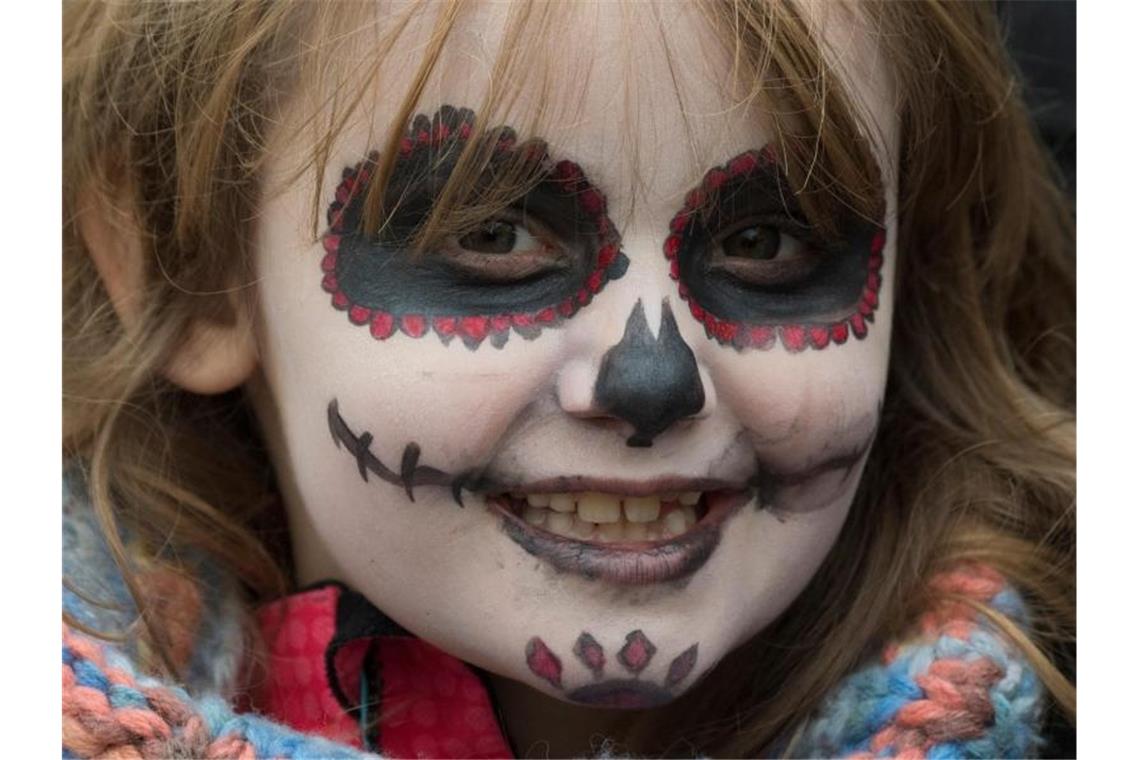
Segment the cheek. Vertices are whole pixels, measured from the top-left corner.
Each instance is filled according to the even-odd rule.
[[[371,448],[385,463],[398,465],[407,444],[414,443],[423,451],[423,462],[452,472],[487,461],[492,447],[527,406],[541,396],[554,373],[563,338],[562,331],[547,331],[535,340],[513,340],[495,351],[472,351],[461,341],[417,340],[401,334],[383,342],[346,322],[343,313],[329,307],[328,295],[315,285],[314,276],[323,248],[307,243],[303,223],[287,210],[302,207],[306,197],[299,188],[273,203],[259,232],[260,361],[273,395],[295,460],[304,449],[306,456],[302,471],[313,471],[312,462],[334,457],[338,476],[355,472],[352,460],[332,445],[325,411],[333,399],[355,433],[370,432],[375,440]]]
[[[810,462],[825,451],[834,452],[849,444],[853,446],[873,433],[884,391],[887,360],[886,340],[865,342],[813,354],[787,355],[758,353],[730,354],[726,352],[709,360],[710,372],[716,384],[719,399],[749,434],[758,456],[776,470],[794,470]]]
[[[547,387],[555,369],[559,342],[549,335],[532,342],[515,342],[494,353],[473,354],[456,342],[447,347],[411,341],[381,345],[364,339],[355,356],[341,360],[344,370],[335,381],[322,383],[331,397],[335,397],[345,419],[368,425],[375,438],[374,451],[387,453],[388,461],[398,461],[404,446],[413,441],[423,451],[423,463],[452,473],[485,464],[514,421],[539,399],[551,395]]]
[[[739,644],[768,625],[795,600],[824,560],[842,529],[861,478],[867,448],[876,432],[885,384],[888,330],[881,329],[881,341],[870,335],[867,341],[815,353],[790,355],[773,352],[719,352],[706,360],[717,391],[721,412],[745,431],[760,470],[787,476],[778,486],[759,488],[763,506],[726,532],[721,550],[728,556],[750,559],[720,566],[724,587],[736,589],[724,599],[726,619],[734,621],[728,634]],[[746,614],[740,614],[740,600],[747,599]]]
[[[875,433],[886,388],[893,314],[893,247],[888,245],[880,300],[877,306],[875,328],[866,338],[822,350],[793,353],[782,351],[726,350],[709,340],[701,346],[701,361],[707,366],[723,411],[748,433],[759,460],[775,471],[794,472],[830,457],[854,450]]]
[[[748,557],[748,561],[722,565],[721,587],[734,589],[720,600],[722,620],[731,621],[726,632],[735,646],[743,643],[772,622],[795,601],[824,561],[842,530],[851,502],[850,494],[834,499],[829,508],[783,518],[770,510],[761,511],[741,529],[727,532],[722,550],[731,556]],[[855,493],[852,485],[848,494]]]

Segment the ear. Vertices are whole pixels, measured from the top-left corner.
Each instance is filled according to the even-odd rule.
[[[113,308],[128,333],[136,329],[142,312],[145,283],[144,237],[126,203],[113,203],[103,195],[92,190],[80,194],[76,222],[81,236],[110,298]],[[240,386],[250,377],[257,365],[257,349],[251,318],[235,292],[233,310],[236,317],[231,324],[220,324],[203,319],[192,324],[189,336],[162,371],[164,377],[187,391],[203,395],[221,393]]]

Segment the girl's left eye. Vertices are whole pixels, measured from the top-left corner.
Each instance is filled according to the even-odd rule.
[[[739,230],[724,238],[721,243],[722,250],[725,256],[753,259],[768,260],[775,258],[780,251],[781,243],[781,236],[778,230],[770,227],[763,227],[756,225]]]
[[[746,283],[761,286],[787,285],[798,281],[810,274],[820,264],[821,256],[819,250],[800,239],[783,231],[779,227],[762,224],[750,224],[714,238],[709,264],[711,269],[721,270]]]

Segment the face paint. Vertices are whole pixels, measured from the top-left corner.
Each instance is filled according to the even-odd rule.
[[[631,422],[635,430],[626,443],[634,448],[652,446],[652,439],[678,420],[698,414],[704,405],[705,395],[694,354],[681,336],[667,299],[662,303],[661,320],[656,338],[651,333],[642,303],[639,299],[628,317],[622,340],[604,354],[594,392],[597,407],[612,416]]]
[[[710,479],[660,483],[652,492],[685,492],[701,495],[691,506],[694,524],[685,525],[681,534],[670,537],[645,536],[599,541],[595,535],[567,536],[537,518],[528,498],[517,494],[620,493],[624,487],[616,483],[604,483],[579,477],[560,478],[528,484],[510,482],[480,470],[451,473],[429,465],[420,464],[421,448],[415,441],[405,445],[398,470],[386,465],[370,450],[374,435],[366,431],[356,435],[341,415],[335,398],[327,407],[328,426],[335,445],[348,451],[355,459],[359,474],[366,483],[370,472],[389,484],[403,487],[409,500],[415,502],[415,486],[435,486],[448,489],[456,505],[464,507],[464,490],[480,495],[485,508],[499,515],[503,533],[531,555],[541,559],[557,571],[620,585],[643,585],[688,579],[710,559],[720,542],[725,524],[749,501],[757,511],[767,509],[781,520],[791,513],[802,514],[826,507],[844,490],[873,445],[877,429],[849,451],[829,455],[819,461],[794,470],[776,469],[756,459],[755,474],[742,484]],[[652,521],[665,520],[669,512],[682,508],[677,502],[663,502]],[[557,516],[568,524],[572,518],[564,512]],[[639,495],[629,493],[626,502]]]
[[[528,339],[572,316],[610,281],[623,275],[628,265],[618,235],[606,213],[606,200],[572,161],[554,161],[540,140],[517,144],[514,132],[506,127],[490,130],[484,139],[494,141],[489,165],[478,181],[489,186],[506,166],[521,161],[536,172],[537,179],[523,197],[473,230],[416,255],[411,249],[412,238],[429,216],[466,143],[473,133],[474,115],[470,110],[444,106],[432,117],[417,115],[406,133],[386,191],[384,207],[389,216],[378,235],[367,235],[360,229],[370,182],[376,170],[377,154],[346,170],[328,212],[329,229],[323,238],[322,287],[332,295],[333,307],[346,311],[352,324],[368,325],[372,336],[383,341],[398,332],[417,339],[432,329],[446,345],[457,335],[473,350],[487,340],[497,348],[504,345],[512,331]]]
[[[466,170],[455,166],[455,151],[487,159],[490,189],[500,190],[525,145],[509,133],[438,105],[496,99],[469,75],[471,52],[495,51],[497,25],[483,23],[510,5],[493,3],[457,19],[456,34],[425,86],[425,117],[391,126],[407,83],[401,66],[382,66],[351,124],[329,147],[336,159],[319,198],[331,214],[316,245],[299,221],[312,212],[313,177],[296,177],[297,151],[274,151],[265,159],[263,200],[255,230],[259,352],[263,370],[250,389],[281,482],[298,585],[333,578],[355,589],[417,636],[479,668],[494,683],[518,684],[520,697],[548,715],[561,715],[530,689],[573,704],[651,704],[693,689],[701,700],[700,676],[785,614],[842,536],[866,458],[859,458],[887,377],[893,288],[881,285],[873,330],[860,342],[850,336],[860,294],[875,261],[866,246],[860,285],[814,307],[803,295],[827,291],[818,283],[782,291],[765,272],[811,279],[826,268],[785,266],[788,251],[749,226],[763,180],[749,181],[732,202],[685,205],[710,214],[675,220],[689,190],[713,167],[741,182],[730,159],[772,142],[765,112],[723,96],[719,41],[701,42],[702,19],[685,2],[660,6],[678,18],[665,26],[673,60],[700,60],[703,66],[672,68],[644,47],[659,35],[626,35],[618,46],[584,28],[569,30],[592,75],[564,83],[553,77],[547,99],[500,103],[520,130],[532,115],[550,144],[536,183],[503,200],[505,226],[483,210],[482,161],[474,164],[473,190],[442,220],[455,237],[432,233],[415,252],[400,237],[447,201],[438,187]],[[662,343],[670,325],[657,313],[666,296],[679,331],[697,359],[705,408],[652,437],[652,449],[627,446],[635,423],[597,412],[599,371],[627,328]],[[898,136],[892,92],[852,91],[869,107],[883,181],[883,219],[895,219]],[[564,323],[558,305],[583,288],[605,259],[598,241],[619,242],[609,217],[618,223],[631,271],[611,285],[619,269],[601,269],[597,283],[608,290]],[[381,191],[368,150],[397,144],[376,224],[358,234],[367,191]],[[729,322],[769,334],[771,352],[726,350],[715,339]],[[417,60],[430,45],[431,23],[416,23],[398,36],[394,60]],[[846,350],[809,351],[810,326],[845,321]],[[676,249],[686,248],[669,294],[661,245],[675,232]],[[809,240],[782,202],[772,202],[770,225]],[[709,311],[714,341],[686,321],[693,304]],[[568,200],[571,165],[569,158],[587,172],[583,192]],[[620,35],[623,5],[601,3],[608,29]],[[639,66],[636,88],[620,72],[633,47]],[[806,356],[784,355],[783,343],[794,346],[798,324]],[[656,651],[636,639],[622,657],[626,637],[640,627]],[[460,251],[459,240],[486,217],[489,224]],[[895,255],[886,247],[881,272],[890,279]],[[281,124],[297,123],[309,113],[285,110]],[[690,156],[715,156],[694,173]],[[646,323],[629,320],[640,297]],[[325,96],[316,89],[296,99],[300,105]],[[724,261],[724,243],[747,268]],[[317,291],[322,256],[328,292]],[[782,300],[805,307],[772,312]]]
[[[839,222],[839,240],[820,237],[802,216],[770,146],[761,151],[746,152],[707,173],[701,184],[687,195],[684,207],[674,216],[663,248],[680,294],[709,337],[740,350],[747,348],[770,349],[778,340],[790,353],[845,343],[850,333],[859,339],[865,337],[878,305],[885,240],[884,228],[851,214]]]
[[[604,649],[591,634],[583,631],[574,645],[573,653],[596,681],[567,691],[563,684],[563,661],[537,636],[530,639],[526,646],[525,657],[528,668],[537,676],[564,693],[565,698],[581,704],[610,708],[643,709],[664,704],[674,699],[675,694],[672,690],[687,678],[696,664],[698,644],[694,643],[670,661],[661,683],[640,679],[640,675],[650,664],[658,649],[640,629],[626,635],[624,644],[616,656],[617,661],[631,678],[611,678],[605,680],[606,662]]]
[[[756,489],[756,509],[769,509],[780,521],[792,514],[805,514],[829,507],[849,485],[851,479],[869,453],[877,435],[877,426],[865,439],[849,450],[827,455],[820,461],[792,470],[777,470],[757,461],[758,472],[750,481],[750,485]]]
[[[327,411],[328,426],[334,442],[338,449],[343,447],[355,457],[360,477],[367,483],[369,471],[390,484],[403,486],[409,501],[415,501],[414,488],[417,484],[449,487],[454,500],[460,507],[464,507],[461,492],[465,479],[463,475],[453,475],[433,467],[418,464],[421,453],[418,443],[412,442],[406,444],[398,473],[385,465],[369,450],[374,437],[369,431],[358,435],[354,434],[339,412],[338,402],[334,399],[329,403]]]

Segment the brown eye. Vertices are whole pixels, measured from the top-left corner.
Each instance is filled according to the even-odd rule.
[[[514,249],[518,238],[516,227],[513,223],[502,220],[489,220],[481,225],[478,229],[465,235],[458,240],[459,245],[464,249],[475,252],[493,254],[502,254],[511,253]]]
[[[721,244],[725,256],[761,260],[769,260],[775,258],[780,251],[781,236],[778,230],[770,227],[752,226],[739,230],[724,238]]]
[[[473,230],[459,237],[450,237],[440,252],[453,267],[475,278],[489,282],[506,283],[564,269],[570,264],[564,249],[550,238],[535,219],[519,217],[499,217],[487,219]]]
[[[709,261],[711,268],[725,272],[746,283],[765,286],[772,286],[797,282],[810,274],[821,261],[821,253],[794,235],[781,232],[780,228],[761,224],[754,224],[735,230],[713,242],[715,246]]]

